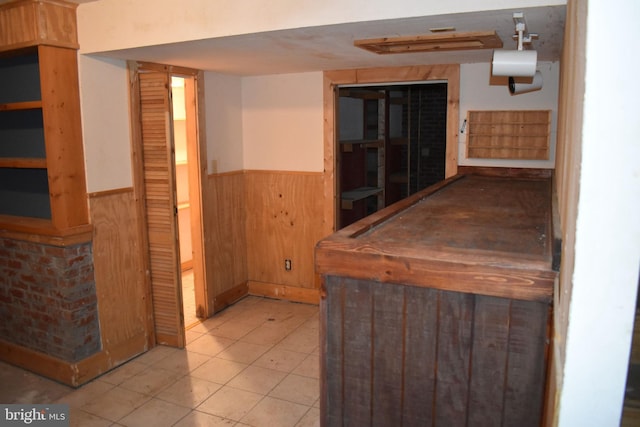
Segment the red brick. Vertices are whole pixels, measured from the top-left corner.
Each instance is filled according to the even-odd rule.
[[[14,259],[10,259],[9,261],[8,259],[8,267],[12,269],[18,270],[22,269],[22,262]]]
[[[38,263],[41,264],[47,265],[51,264],[52,260],[53,259],[49,256],[42,256],[38,259]]]
[[[11,296],[15,297],[13,298],[17,298],[21,299],[24,298],[24,294],[23,290],[19,289],[11,289],[10,292]]]
[[[47,255],[53,256],[57,258],[63,258],[65,253],[64,248],[53,246],[45,246],[44,249],[44,254]]]

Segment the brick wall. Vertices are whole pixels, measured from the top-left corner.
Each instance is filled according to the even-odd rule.
[[[92,252],[90,242],[68,247],[60,247],[10,239],[0,239],[0,339],[16,344],[71,362],[76,362],[96,352],[101,348]]]

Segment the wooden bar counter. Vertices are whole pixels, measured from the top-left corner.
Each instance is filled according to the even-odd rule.
[[[321,425],[326,426],[539,426],[542,420],[550,333],[553,285],[557,274],[559,240],[554,238],[551,170],[467,169],[459,174],[355,223],[319,242],[316,248],[316,271],[322,276],[321,323]]]

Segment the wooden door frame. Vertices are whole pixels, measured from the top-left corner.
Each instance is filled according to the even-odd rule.
[[[445,169],[445,178],[457,174],[458,150],[459,115],[460,70],[458,63],[449,65],[416,66],[324,71],[323,76],[324,152],[324,235],[328,235],[335,231],[338,212],[337,208],[336,149],[336,101],[335,88],[340,85],[395,83],[415,83],[438,80],[447,82],[447,127]]]
[[[137,214],[141,221],[139,233],[143,248],[148,248],[149,244],[146,232],[144,194],[144,187],[141,120],[140,110],[139,81],[138,75],[140,69],[159,72],[191,78],[194,84],[195,120],[195,135],[189,135],[188,138],[194,138],[195,144],[188,144],[196,147],[188,154],[195,154],[194,159],[195,166],[189,168],[189,181],[195,180],[197,185],[193,192],[190,186],[190,200],[192,215],[192,236],[198,236],[197,240],[192,238],[194,279],[196,268],[200,272],[201,286],[196,286],[196,304],[200,303],[197,314],[206,317],[211,316],[213,307],[208,306],[206,270],[204,264],[205,255],[202,192],[203,185],[207,179],[204,104],[204,73],[200,70],[174,66],[137,61],[127,61],[129,73],[129,90],[131,126],[133,183]],[[149,331],[154,331],[153,306],[149,261],[149,256],[146,251],[144,257],[146,306],[147,314],[147,327]],[[148,349],[156,345],[155,333],[150,333],[148,339]],[[194,211],[199,219],[193,222]],[[197,173],[191,172],[197,167]]]

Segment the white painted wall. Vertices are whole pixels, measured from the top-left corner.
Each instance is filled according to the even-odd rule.
[[[79,55],[79,78],[87,184],[88,193],[128,187],[132,186],[131,152],[128,76],[125,62],[107,58]]]
[[[251,77],[242,78],[242,111],[243,159],[244,169],[256,170],[308,171],[319,172],[323,171],[323,76],[321,72]]]
[[[243,147],[241,78],[212,72],[204,72],[206,126],[207,162],[209,174],[243,170]]]
[[[559,63],[539,62],[538,69],[543,75],[543,86],[541,90],[512,96],[508,91],[506,78],[491,78],[490,63],[462,64],[460,71],[460,116],[459,121],[461,128],[469,110],[503,110],[507,109],[520,110],[534,109],[539,110],[552,110],[551,143],[551,158],[547,161],[532,161],[477,159],[470,159],[466,158],[467,133],[459,133],[459,164],[471,166],[494,166],[548,168],[554,168],[555,158],[559,72]]]
[[[627,22],[640,22],[640,3],[635,0],[588,0],[588,13],[586,25],[586,69],[582,137],[582,161],[580,166],[580,185],[575,237],[575,265],[571,287],[565,353],[564,377],[560,395],[559,426],[619,426],[622,407],[636,298],[640,257],[640,130],[638,99],[640,95],[637,77],[640,60],[623,40],[638,40],[640,35],[637,25],[620,25],[621,19]]]
[[[78,10],[79,33],[81,37],[81,48],[83,53],[92,53],[167,43],[304,27],[352,22],[469,12],[480,10],[495,10],[513,7],[513,1],[497,0],[458,0],[454,2],[414,0],[407,0],[392,2],[385,0],[327,0],[321,1],[303,0],[273,0],[267,2],[263,0],[180,0],[102,0],[95,2],[82,3]],[[518,7],[523,8],[566,3],[566,0],[518,0]],[[83,25],[91,25],[90,30]]]

